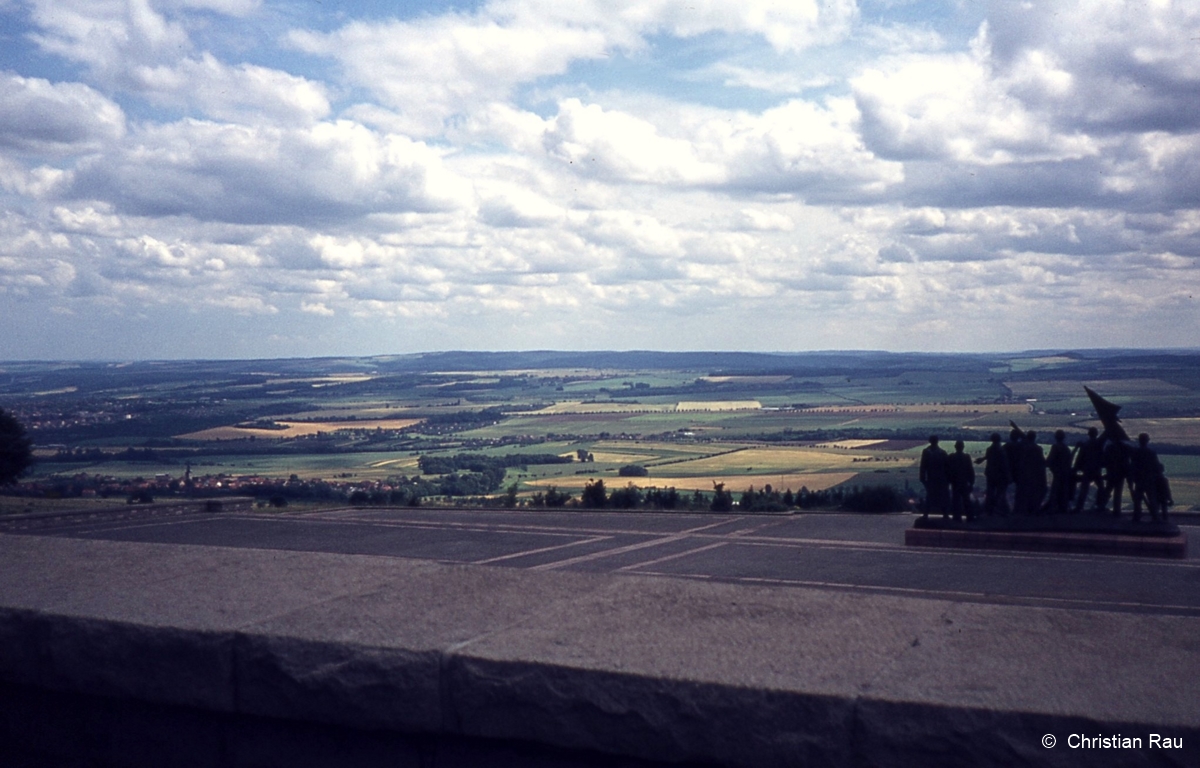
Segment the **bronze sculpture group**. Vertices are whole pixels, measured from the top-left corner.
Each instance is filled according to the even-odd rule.
[[[985,455],[972,461],[960,439],[951,455],[938,446],[938,436],[931,436],[921,456],[919,478],[926,491],[925,516],[934,511],[956,520],[976,518],[976,507],[971,498],[975,482],[974,464],[982,464],[986,490],[981,513],[993,516],[1021,516],[1083,514],[1092,485],[1096,490],[1092,513],[1109,513],[1120,518],[1123,491],[1127,485],[1132,501],[1132,520],[1140,522],[1144,506],[1152,520],[1166,520],[1167,508],[1173,504],[1164,469],[1144,432],[1135,443],[1127,437],[1116,415],[1120,408],[1085,387],[1105,428],[1089,428],[1087,438],[1069,448],[1064,430],[1058,430],[1048,452],[1044,452],[1034,431],[1025,432],[1014,424],[1006,444],[999,433],[993,433]]]

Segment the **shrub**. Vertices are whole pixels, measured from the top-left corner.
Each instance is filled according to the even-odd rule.
[[[589,481],[585,486],[581,494],[580,504],[583,508],[596,509],[604,508],[607,504],[608,496],[602,479],[597,479],[594,481]]]
[[[635,509],[639,507],[642,501],[642,495],[639,489],[631,483],[622,489],[614,489],[609,495],[608,503],[610,507],[618,509]]]
[[[859,512],[895,512],[905,509],[905,500],[901,493],[894,487],[886,485],[874,485],[855,489],[844,496],[841,505],[843,509]]]

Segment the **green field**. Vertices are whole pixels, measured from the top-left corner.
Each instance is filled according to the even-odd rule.
[[[125,488],[138,477],[150,485],[180,480],[189,464],[193,478],[326,481],[347,489],[421,475],[420,456],[592,455],[592,462],[508,465],[502,483],[526,495],[552,485],[576,492],[592,479],[623,485],[622,465],[645,466],[649,474],[636,483],[704,490],[721,481],[731,488],[883,484],[914,488],[921,444],[930,433],[967,439],[969,452],[980,456],[992,431],[1008,433],[1010,420],[1041,433],[1043,446],[1060,427],[1075,441],[1096,422],[1082,385],[1093,386],[1121,406],[1128,433],[1148,432],[1159,447],[1180,505],[1200,504],[1200,428],[1200,353],[1097,352],[1018,355],[897,355],[881,353],[819,353],[792,356],[731,353],[474,353],[313,360],[0,364],[0,405],[27,426],[41,461],[24,480],[28,493],[55,493],[104,477]],[[850,444],[846,440],[890,442]]]

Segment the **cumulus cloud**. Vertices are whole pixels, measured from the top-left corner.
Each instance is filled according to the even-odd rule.
[[[505,100],[516,84],[563,71],[575,59],[600,57],[605,51],[605,41],[600,31],[578,28],[558,28],[537,24],[505,26],[491,18],[450,15],[409,22],[393,21],[382,23],[354,22],[333,33],[323,34],[305,30],[292,31],[290,39],[300,50],[337,59],[357,86],[369,88],[398,113],[401,126],[415,135],[440,134],[448,118],[488,102]]]
[[[1017,93],[1030,88],[1050,93],[1065,92],[1071,87],[1072,75],[1056,68],[1043,56],[1005,74],[996,73],[986,23],[972,43],[970,52],[903,55],[883,68],[870,68],[852,81],[855,97],[863,113],[864,131],[871,146],[886,156],[908,159],[940,159],[979,165],[991,165],[1023,161],[1077,159],[1098,154],[1100,147],[1094,139],[1078,130],[1061,131],[1047,114],[1029,108]]]
[[[636,338],[645,346],[742,346],[748,337],[763,348],[860,346],[937,348],[1197,343],[1178,334],[1199,319],[1192,296],[1200,287],[1200,103],[1200,12],[1184,4],[1099,2],[970,4],[882,3],[861,14],[850,0],[581,0],[485,0],[465,10],[381,11],[368,18],[250,0],[30,0],[24,5],[0,4],[0,14],[41,62],[0,74],[0,308],[54,328],[59,316],[103,330],[103,318],[143,318],[146,329],[200,316],[264,331],[204,354],[336,354],[450,346],[594,346],[596,339]],[[40,331],[0,337],[0,355],[39,355]],[[320,349],[303,347],[304,329],[323,328]],[[137,343],[109,339],[109,350],[142,349]],[[1020,317],[1053,318],[1033,329]]]
[[[156,102],[193,108],[202,114],[216,119],[250,123],[262,119],[285,124],[309,123],[327,116],[331,109],[324,85],[278,70],[244,63],[236,66],[226,65],[207,52],[196,58],[188,58],[169,65],[139,67],[132,75],[136,80],[142,94]]]
[[[38,29],[29,35],[46,51],[83,65],[98,79],[113,85],[128,84],[128,74],[138,67],[177,58],[180,54],[191,50],[191,41],[183,24],[178,19],[169,19],[148,0],[82,0],[65,4],[54,0],[34,0],[31,4],[31,16]]]
[[[633,116],[614,111],[607,111],[597,105],[584,105],[577,99],[569,99],[560,105],[559,111],[544,139],[546,150],[553,156],[573,166],[576,172],[587,175],[596,174],[618,179],[665,184],[719,183],[725,179],[724,169],[713,163],[707,163],[698,158],[693,143],[684,139],[661,136],[653,124]]]
[[[879,158],[866,148],[856,130],[859,113],[849,99],[830,99],[824,106],[796,99],[759,114],[698,109],[651,114],[655,121],[573,99],[564,100],[543,134],[543,146],[550,156],[570,166],[571,173],[610,180],[682,186],[697,186],[770,193],[792,193],[815,199],[879,193],[904,178],[900,163]]]
[[[261,4],[255,0],[83,0],[66,4],[49,0],[33,0],[31,14],[40,29],[30,35],[44,50],[83,65],[105,88],[127,90],[158,103],[181,107],[215,119],[244,119],[253,115],[277,121],[320,119],[330,112],[325,86],[280,70],[246,63],[228,65],[206,50],[198,52],[189,32],[189,12],[203,10],[240,18],[254,12]]]
[[[715,32],[761,35],[778,51],[791,51],[838,39],[846,33],[857,11],[851,0],[805,0],[783,4],[761,0],[737,3],[687,0],[549,2],[545,0],[500,0],[487,4],[474,13],[451,13],[412,20],[356,21],[327,34],[298,28],[289,34],[290,43],[306,53],[337,59],[351,82],[374,93],[397,112],[404,129],[416,135],[440,134],[449,120],[498,101],[506,101],[517,86],[548,76],[565,73],[574,62],[601,59],[619,51],[634,51],[646,47],[649,35],[665,33],[685,38]]]
[[[309,224],[342,220],[378,211],[429,211],[455,207],[470,191],[444,167],[438,154],[423,144],[397,135],[382,136],[349,121],[323,122],[307,128],[283,128],[267,125],[249,126],[187,120],[143,127],[110,153],[80,162],[68,195],[75,198],[103,200],[128,213],[145,216],[188,216],[196,219],[255,224],[284,223]]]
[[[1200,127],[1200,117],[1192,107],[1200,95],[1200,61],[1196,58],[1195,41],[1200,34],[1200,9],[1189,3],[1153,2],[1138,5],[1109,0],[1088,2],[1076,1],[1051,5],[1031,3],[1002,5],[995,9],[991,29],[995,59],[1004,71],[1018,75],[1026,70],[1053,67],[1057,87],[1046,89],[1024,87],[1021,96],[1065,121],[1081,123],[1089,132],[1102,134],[1129,131],[1194,131]]]
[[[120,138],[126,129],[124,113],[118,105],[86,85],[78,83],[52,83],[42,78],[27,78],[11,73],[0,73],[0,143],[0,147],[24,152],[55,155],[93,151]]]

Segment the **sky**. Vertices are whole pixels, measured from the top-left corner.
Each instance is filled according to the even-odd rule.
[[[977,2],[881,0],[513,0],[438,2],[223,0],[0,0],[0,359],[247,358],[537,349],[1010,351],[1035,348],[1200,347],[1200,4],[1192,2]]]

